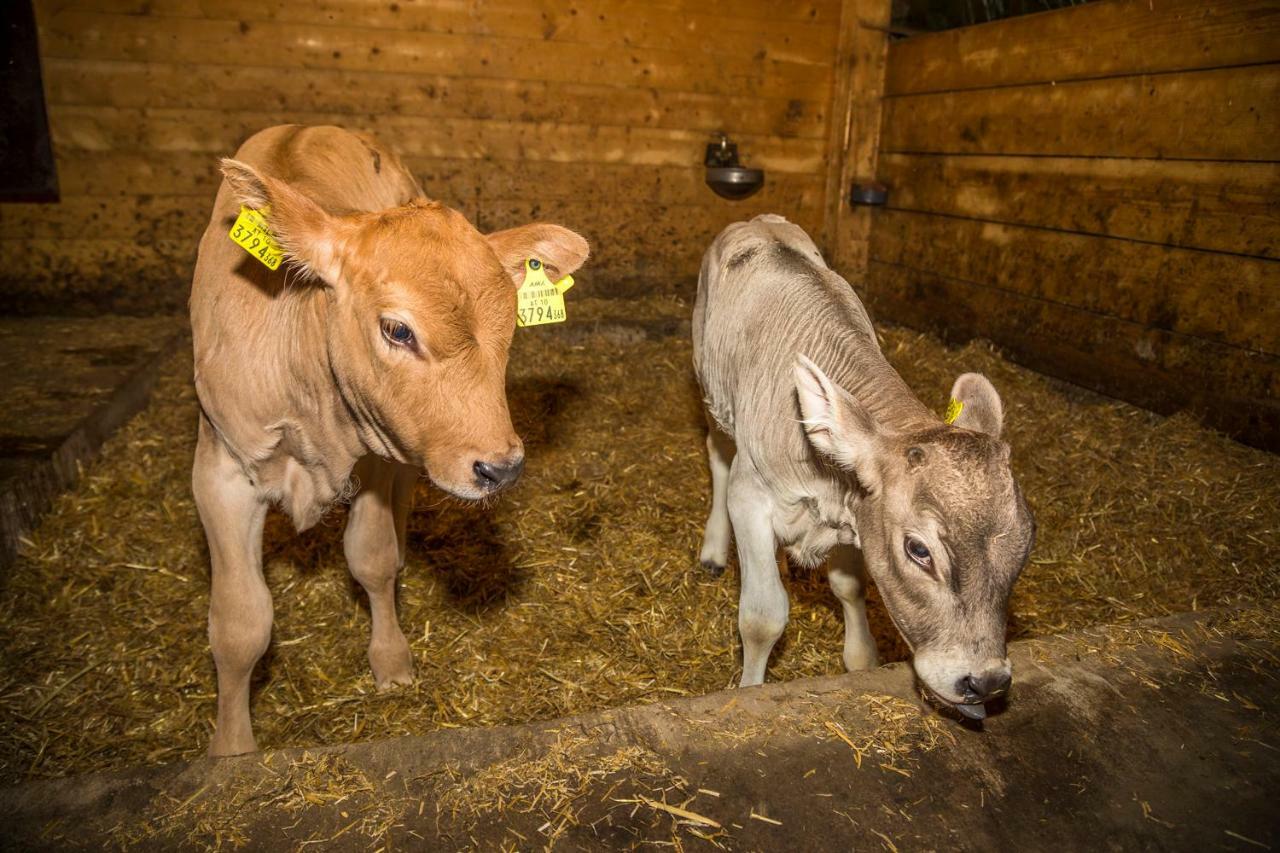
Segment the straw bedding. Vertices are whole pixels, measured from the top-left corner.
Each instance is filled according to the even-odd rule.
[[[725,688],[737,669],[735,568],[716,580],[701,574],[696,559],[708,496],[703,421],[686,336],[653,340],[616,333],[573,338],[533,329],[518,331],[510,371],[511,406],[530,459],[521,485],[490,507],[465,506],[422,484],[411,525],[410,554],[401,589],[401,619],[417,661],[416,685],[383,694],[375,692],[366,659],[368,605],[346,572],[341,548],[342,506],[314,530],[296,536],[283,516],[273,514],[265,535],[265,570],[275,603],[273,646],[257,671],[253,707],[260,746],[279,747],[381,738],[448,727],[508,724]],[[61,498],[0,585],[0,782],[193,757],[206,747],[214,713],[214,674],[205,634],[209,562],[188,487],[196,411],[188,353],[168,364],[150,406],[110,441],[75,491]],[[1034,636],[1212,606],[1272,602],[1280,591],[1280,458],[1227,441],[1184,416],[1165,418],[1066,386],[1010,364],[985,344],[950,349],[913,331],[885,328],[883,349],[925,401],[941,411],[953,376],[968,369],[986,372],[1003,395],[1015,467],[1040,525],[1037,546],[1011,601],[1011,636]],[[842,631],[838,607],[820,572],[791,575],[792,623],[774,655],[771,680],[839,672]],[[580,299],[571,318],[669,321],[689,313],[676,302],[597,303]],[[885,660],[905,657],[905,648],[877,602],[870,616]]]

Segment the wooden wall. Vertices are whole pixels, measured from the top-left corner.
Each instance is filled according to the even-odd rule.
[[[870,239],[869,301],[878,316],[940,331],[954,338],[987,337],[1031,367],[1163,412],[1194,408],[1222,429],[1255,443],[1280,448],[1280,7],[1270,0],[1104,0],[1084,6],[910,39],[890,45],[878,173],[891,188],[889,209],[876,211]]]
[[[217,183],[215,163],[255,130],[280,122],[331,123],[372,130],[400,151],[431,194],[461,209],[486,231],[541,217],[581,230],[592,242],[593,258],[580,281],[596,295],[623,295],[646,290],[691,293],[702,249],[725,223],[766,210],[783,213],[816,233],[822,232],[830,107],[841,11],[841,0],[739,0],[729,15],[694,0],[36,0],[45,76],[62,196],[57,206],[0,206],[0,286],[10,310],[182,310],[195,250]],[[766,188],[746,203],[720,201],[703,184],[703,146],[722,128],[738,141],[745,163],[767,169]]]

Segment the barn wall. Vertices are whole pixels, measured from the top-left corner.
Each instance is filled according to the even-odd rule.
[[[905,40],[889,47],[878,175],[891,187],[889,208],[876,211],[870,238],[869,301],[880,316],[962,337],[987,336],[1036,369],[1166,412],[1189,407],[1205,413],[1212,424],[1255,443],[1280,447],[1280,105],[1280,12],[1269,1],[1107,0],[1075,8]]]
[[[820,234],[823,226],[828,124],[841,9],[840,0],[787,3],[741,0],[727,16],[696,0],[493,0],[36,0],[43,61],[62,196],[57,206],[0,206],[0,272],[11,309],[169,311],[183,306],[194,254],[217,184],[215,163],[255,130],[280,122],[331,123],[371,130],[397,149],[431,194],[459,208],[487,231],[542,217],[578,229],[592,241],[593,261],[580,280],[596,295],[624,295],[640,291],[691,292],[703,247],[725,223],[766,210],[780,212]],[[703,186],[703,146],[722,128],[739,143],[744,162],[767,169],[766,188],[750,201],[729,204]]]

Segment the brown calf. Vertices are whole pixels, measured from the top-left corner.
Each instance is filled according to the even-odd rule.
[[[372,617],[369,659],[379,689],[412,681],[412,656],[395,614],[395,579],[404,560],[405,528],[417,477],[424,470],[437,486],[463,499],[480,499],[514,482],[524,464],[523,447],[511,424],[505,394],[505,373],[525,259],[539,257],[554,275],[569,274],[587,259],[587,243],[559,225],[533,224],[482,236],[461,214],[427,198],[396,156],[370,138],[333,127],[280,126],[257,133],[222,167],[225,177],[200,248],[190,303],[201,417],[193,473],[194,494],[208,540],[213,569],[209,632],[218,675],[218,711],[210,754],[229,755],[256,750],[249,713],[249,674],[269,644],[273,604],[262,574],[261,541],[265,513],[272,502],[282,506],[300,531],[313,525],[338,497],[352,496],[344,546],[351,572],[369,595]],[[241,206],[269,210],[269,224],[287,259],[273,272],[227,236]]]

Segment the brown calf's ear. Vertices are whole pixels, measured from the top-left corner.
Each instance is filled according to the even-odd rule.
[[[877,490],[880,484],[879,470],[876,460],[880,447],[880,431],[873,418],[848,392],[834,384],[816,364],[803,355],[798,355],[795,374],[798,401],[805,433],[814,448],[857,476],[860,483],[869,490]]]
[[[524,264],[528,258],[538,258],[549,268],[548,275],[556,280],[575,271],[584,263],[590,253],[587,241],[575,232],[557,225],[542,223],[534,223],[488,234],[487,238],[491,247],[516,286],[523,284],[525,271]]]
[[[342,221],[329,215],[312,200],[283,181],[263,175],[247,163],[228,158],[221,161],[221,170],[235,198],[245,206],[256,209],[270,207],[267,219],[272,234],[294,266],[306,275],[313,276],[332,286],[338,285],[341,269],[341,245],[344,228]]]
[[[953,422],[954,426],[986,434],[994,438],[999,438],[1002,429],[1003,417],[1003,408],[1001,400],[995,388],[984,375],[976,373],[966,373],[957,378],[951,391],[951,398],[962,405],[961,411]]]

